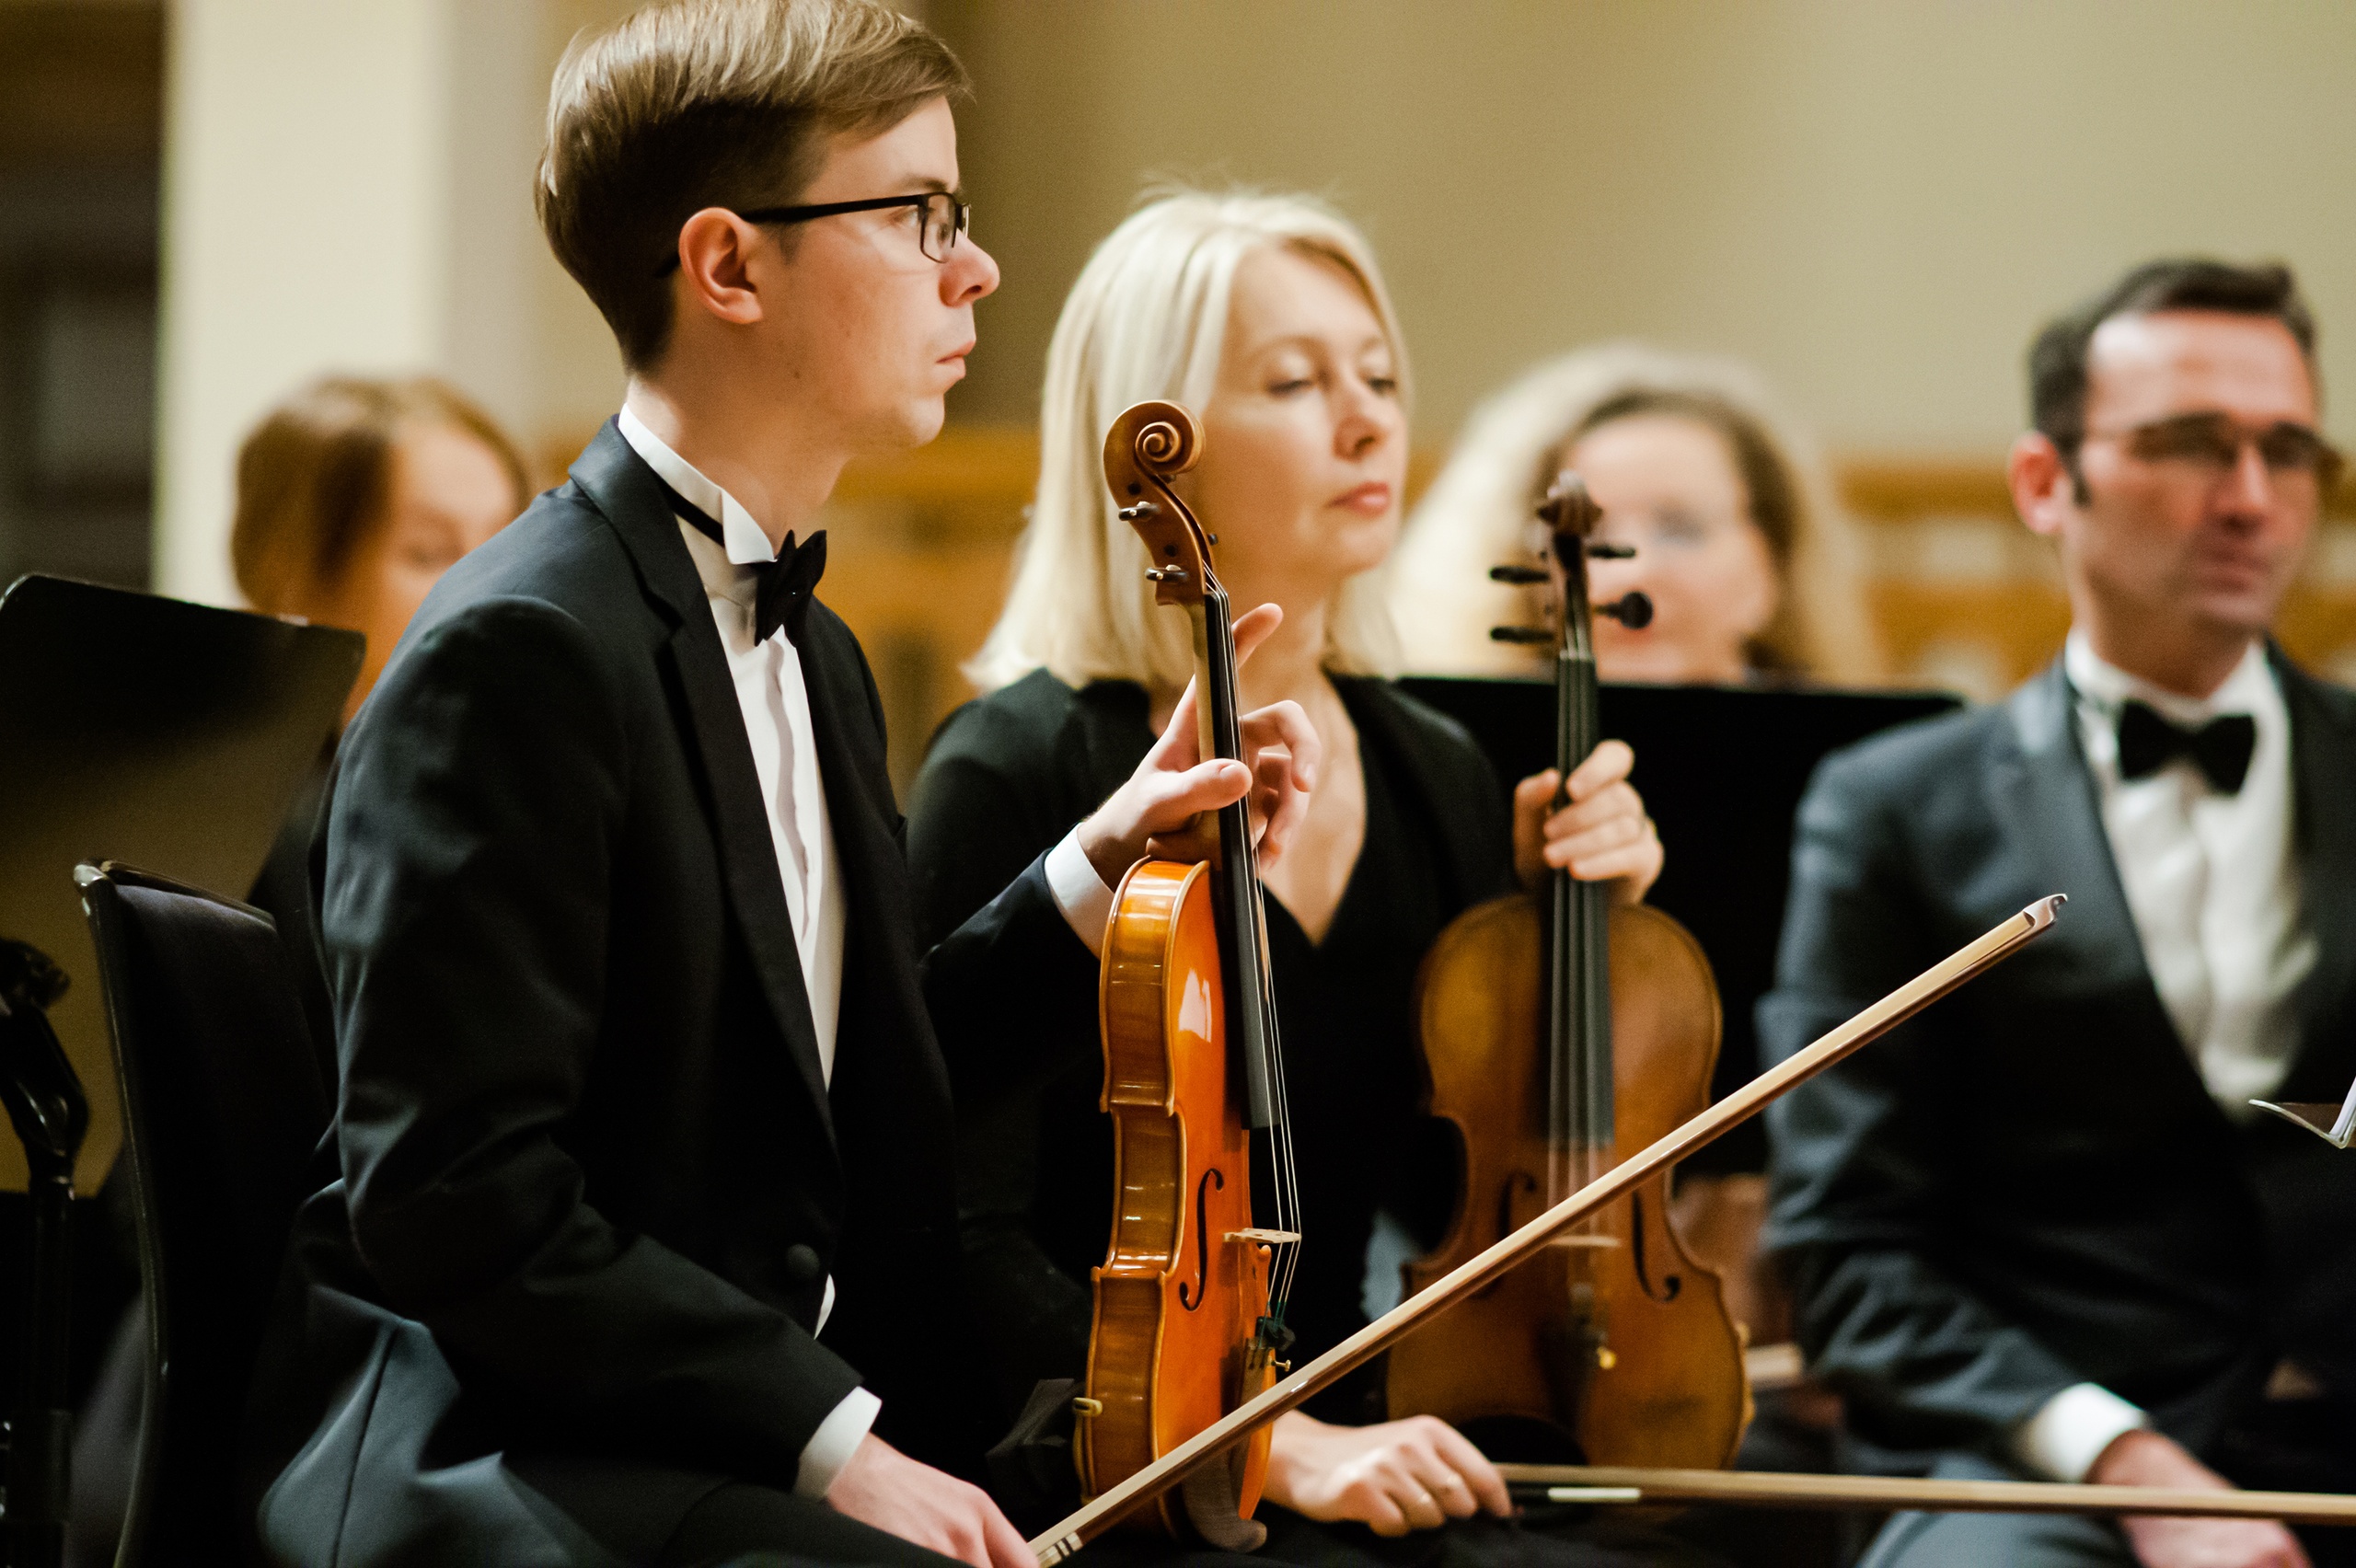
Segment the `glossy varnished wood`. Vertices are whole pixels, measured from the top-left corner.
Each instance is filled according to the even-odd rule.
[[[1667,1217],[1665,1173],[1652,1177],[1582,1228],[1392,1351],[1387,1376],[1392,1414],[1434,1414],[1460,1426],[1507,1420],[1542,1424],[1573,1437],[1588,1463],[1715,1468],[1730,1461],[1750,1413],[1739,1332],[1726,1318],[1718,1279],[1688,1258]],[[1430,1078],[1432,1113],[1455,1124],[1466,1158],[1458,1211],[1439,1248],[1404,1268],[1404,1288],[1411,1297],[1543,1212],[1549,1203],[1545,1078],[1548,949],[1539,898],[1519,894],[1475,906],[1449,926],[1427,956],[1418,986],[1419,1020]],[[1694,940],[1669,917],[1643,906],[1613,910],[1610,929],[1616,1138],[1591,1172],[1600,1175],[1705,1108],[1720,1024],[1715,982]]]
[[[1232,1098],[1241,1091],[1230,1069],[1218,951],[1207,865],[1145,860],[1131,869],[1116,895],[1101,964],[1100,1009],[1106,1068],[1103,1107],[1114,1119],[1117,1213],[1105,1262],[1094,1271],[1094,1308],[1086,1394],[1102,1408],[1080,1420],[1075,1448],[1083,1491],[1091,1496],[1113,1488],[1272,1382],[1272,1366],[1245,1366],[1245,1350],[1267,1300],[1266,1249],[1229,1236],[1252,1228],[1248,1142]],[[1257,1502],[1265,1470],[1268,1437],[1265,1429],[1239,1450],[1238,1494],[1246,1517]],[[1137,1517],[1176,1530],[1180,1520],[1174,1493]]]

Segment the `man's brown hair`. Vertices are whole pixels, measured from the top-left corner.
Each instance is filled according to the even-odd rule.
[[[271,410],[244,441],[238,455],[231,553],[237,583],[252,606],[268,613],[298,612],[311,595],[335,590],[386,522],[395,447],[407,430],[422,424],[448,426],[478,439],[497,458],[514,486],[518,511],[529,496],[525,465],[513,443],[485,411],[450,385],[430,375],[389,381],[331,375],[306,385]]]
[[[556,70],[536,192],[537,215],[555,254],[606,317],[629,369],[659,362],[672,330],[671,283],[663,274],[685,219],[708,206],[742,210],[793,203],[815,175],[831,135],[881,133],[933,98],[964,93],[966,75],[944,44],[925,28],[877,0],[682,0],[641,10],[606,31],[575,40]]]

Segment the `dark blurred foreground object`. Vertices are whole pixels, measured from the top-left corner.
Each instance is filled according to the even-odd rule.
[[[328,1124],[327,1105],[288,957],[269,917],[248,905],[111,862],[76,870],[98,958],[122,1099],[149,1337],[137,1458],[118,1562],[158,1560],[237,1562],[248,1554],[234,1470],[240,1418],[307,1162]]]
[[[94,1193],[112,1163],[121,1136],[92,945],[75,892],[74,869],[82,861],[115,858],[198,887],[241,891],[253,885],[295,794],[316,766],[361,661],[359,635],[57,578],[20,578],[0,595],[0,935],[45,952],[74,984],[50,1018],[91,1100],[91,1126],[77,1164],[77,1191]],[[16,1149],[0,1140],[0,1191],[24,1181]]]
[[[55,1388],[29,1391],[18,1357],[0,1355],[0,1410],[74,1408],[90,1380],[106,1330],[136,1284],[129,1254],[87,1223],[121,1136],[94,943],[75,894],[77,864],[117,853],[195,885],[244,889],[252,883],[340,714],[362,653],[357,635],[53,578],[26,577],[0,594],[0,939],[43,954],[63,980],[42,1028],[53,1027],[59,1081],[76,1078],[88,1096],[84,1124],[13,1115],[21,1141],[40,1144],[31,1174],[55,1213],[17,1192],[0,1193],[0,1345],[37,1347]],[[17,1140],[0,1139],[0,1188],[16,1188],[28,1178]],[[86,1201],[68,1203],[64,1181],[39,1182],[42,1169],[62,1158]],[[46,1265],[36,1280],[25,1266],[37,1240]],[[72,1132],[78,1147],[60,1153],[52,1127]],[[28,1291],[37,1287],[45,1310],[28,1316]],[[66,1224],[84,1229],[80,1246],[66,1246]]]
[[[68,1246],[74,1163],[89,1124],[88,1102],[45,1014],[68,990],[68,979],[46,956],[26,943],[0,939],[0,1097],[28,1159],[31,1236],[26,1293],[22,1396],[11,1411],[6,1490],[6,1562],[14,1568],[53,1568],[61,1561],[71,1495],[71,1412],[66,1355],[71,1301]]]

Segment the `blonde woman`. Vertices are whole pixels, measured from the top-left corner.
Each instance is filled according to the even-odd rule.
[[[1595,628],[1600,670],[1608,680],[1735,683],[1756,679],[1859,684],[1878,678],[1881,664],[1865,616],[1850,538],[1810,445],[1781,420],[1754,373],[1734,362],[1616,343],[1573,353],[1540,365],[1477,409],[1449,462],[1418,507],[1400,552],[1397,608],[1408,669],[1429,673],[1530,674],[1543,664],[1529,649],[1489,640],[1491,626],[1530,619],[1530,590],[1492,584],[1487,569],[1529,552],[1531,507],[1562,468],[1578,470],[1604,512],[1602,536],[1637,547],[1633,560],[1597,563],[1593,584],[1600,599],[1641,588],[1655,603],[1653,621],[1634,631],[1605,619]]]
[[[1206,454],[1184,492],[1218,541],[1218,571],[1255,631],[1282,612],[1241,673],[1244,706],[1295,701],[1315,727],[1322,758],[1306,817],[1266,877],[1271,949],[1298,1157],[1305,1242],[1288,1314],[1299,1358],[1318,1354],[1362,1324],[1369,1242],[1380,1210],[1427,1233],[1446,1218],[1449,1187],[1416,1109],[1418,1067],[1410,1002],[1415,970],[1441,925],[1465,906],[1558,865],[1638,898],[1658,871],[1662,850],[1627,779],[1628,748],[1607,745],[1573,777],[1574,804],[1547,821],[1552,776],[1524,781],[1513,821],[1489,767],[1463,732],[1387,682],[1398,661],[1379,574],[1396,539],[1406,459],[1405,359],[1381,279],[1362,236],[1326,208],[1302,198],[1184,192],[1145,205],[1099,247],[1068,297],[1048,354],[1037,501],[1004,616],[970,669],[987,695],[953,715],[936,740],[917,788],[908,843],[919,921],[930,940],[962,926],[1034,860],[1082,917],[1055,953],[995,954],[1029,978],[1022,1008],[975,1008],[964,958],[938,952],[927,983],[960,1104],[961,1206],[981,1359],[1009,1417],[1039,1379],[1078,1376],[1086,1365],[1091,1266],[1103,1261],[1112,1208],[1110,1129],[1097,1104],[1102,1071],[1091,982],[1111,886],[1126,868],[1050,849],[1154,746],[1192,670],[1183,617],[1152,606],[1145,554],[1103,484],[1100,450],[1110,421],[1135,400],[1172,397],[1200,414]],[[1348,1540],[1308,1521],[1350,1521],[1388,1536],[1510,1511],[1498,1472],[1467,1438],[1435,1420],[1383,1421],[1379,1377],[1368,1376],[1277,1424],[1269,1482],[1270,1554],[1345,1562]],[[1614,1561],[1591,1544],[1516,1536],[1580,1562]]]

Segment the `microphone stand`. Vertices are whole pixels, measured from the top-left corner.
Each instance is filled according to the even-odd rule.
[[[30,1242],[23,1389],[9,1426],[5,1515],[9,1568],[55,1568],[62,1562],[64,1528],[71,1499],[68,1337],[71,1292],[69,1234],[75,1161],[90,1123],[87,1099],[45,1014],[66,990],[68,979],[47,956],[30,945],[0,938],[0,1099],[23,1147],[28,1166]]]

